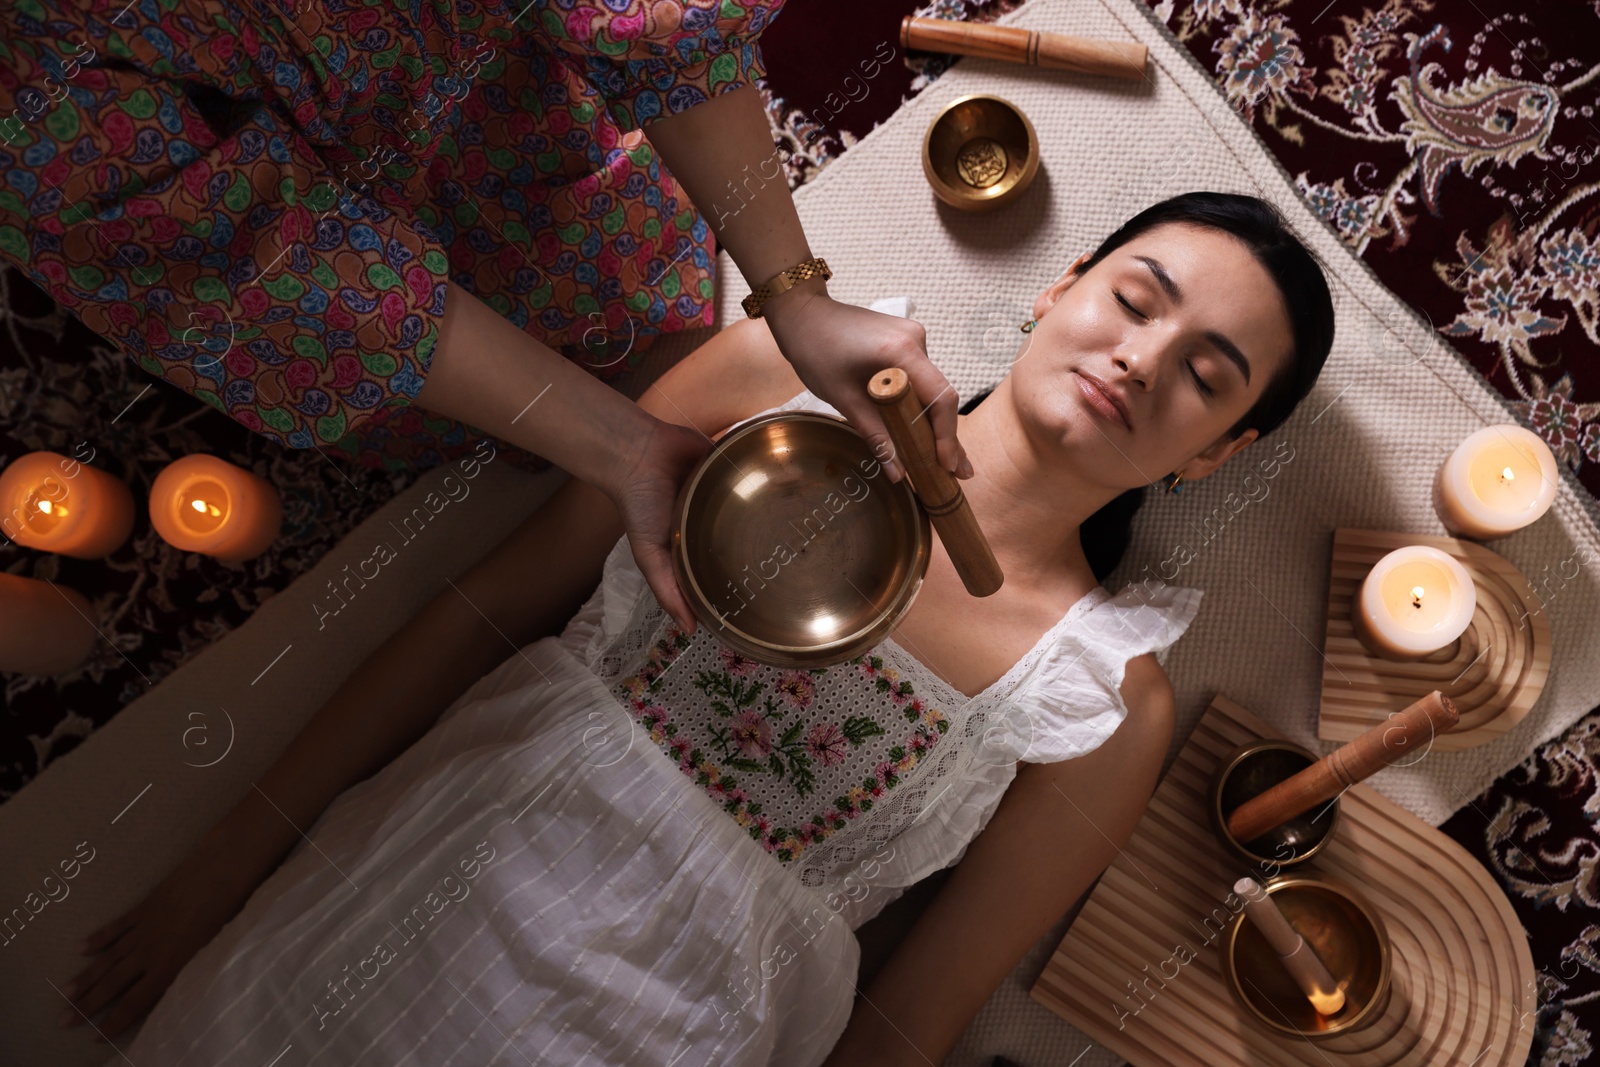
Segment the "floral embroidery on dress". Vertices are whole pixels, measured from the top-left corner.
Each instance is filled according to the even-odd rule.
[[[720,643],[706,630],[690,687],[705,698],[696,705],[669,710],[667,701],[691,698],[685,689],[668,698],[663,679],[697,641],[669,622],[637,671],[616,683],[615,690],[657,744],[769,852],[785,864],[857,817],[908,775],[951,726],[946,714],[923,699],[881,657],[868,652],[834,668],[787,669],[765,666]],[[871,739],[888,735],[884,725],[867,713],[835,715],[821,704],[819,686],[825,682],[843,686],[853,708],[870,711],[861,696],[885,695],[911,728],[910,735],[873,761],[870,775],[836,793],[823,807],[799,819],[781,819],[762,803],[781,782],[789,787],[779,798],[808,798],[818,793],[817,771],[838,766],[864,751]]]

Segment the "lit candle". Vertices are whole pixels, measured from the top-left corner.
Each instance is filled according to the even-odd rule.
[[[1345,994],[1314,950],[1293,927],[1278,905],[1260,884],[1249,876],[1235,883],[1234,892],[1244,901],[1244,911],[1272,947],[1317,1012],[1325,1016],[1334,1015],[1343,1009]]]
[[[127,484],[112,475],[53,452],[42,451],[23,454],[0,471],[0,525],[9,539],[31,548],[86,559],[101,558],[116,550],[130,535],[134,518],[134,501]]]
[[[1539,519],[1553,502],[1559,481],[1555,458],[1547,444],[1536,434],[1517,424],[1491,425],[1468,436],[1441,465],[1435,480],[1434,507],[1442,523],[1453,536],[1481,539],[1504,536]]]
[[[93,610],[86,598],[75,589],[20,575],[0,573],[0,670],[35,675],[57,675],[73,669],[84,661],[98,637]]]
[[[1374,655],[1397,660],[1417,660],[1454,642],[1472,621],[1476,603],[1475,584],[1464,566],[1449,554],[1430,546],[1409,546],[1394,550],[1377,561],[1362,582],[1353,603],[1352,619],[1357,638]]]
[[[239,562],[261,554],[277,536],[282,522],[281,500],[275,488],[263,478],[210,454],[195,454],[182,457],[165,467],[154,480],[150,494],[150,519],[160,537],[177,548],[209,555],[226,562]]]

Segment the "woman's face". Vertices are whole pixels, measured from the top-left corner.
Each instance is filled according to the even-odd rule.
[[[1038,321],[1010,373],[1013,399],[1021,423],[1039,446],[1069,452],[1078,471],[1095,471],[1109,487],[1120,490],[1153,483],[1179,468],[1188,482],[1204,476],[1257,436],[1252,428],[1234,440],[1224,435],[1257,401],[1272,377],[1288,360],[1293,339],[1288,314],[1275,283],[1242,242],[1223,232],[1182,223],[1167,223],[1140,234],[1080,276],[1077,264],[1038,298],[1033,311]],[[1091,377],[1124,403],[1128,422],[1101,414],[1083,389]]]

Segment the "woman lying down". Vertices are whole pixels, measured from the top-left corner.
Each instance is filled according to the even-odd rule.
[[[1126,541],[1104,546],[1082,528],[1093,515],[1172,471],[1196,482],[1282,423],[1314,384],[1333,340],[1332,302],[1318,263],[1260,199],[1199,192],[1159,203],[1136,216],[1042,292],[1010,373],[959,422],[976,476],[962,484],[1009,581],[991,598],[969,597],[937,543],[920,594],[892,636],[863,657],[819,671],[769,669],[733,654],[704,625],[685,635],[660,608],[637,569],[609,498],[575,479],[366,660],[247,795],[141,904],[91,937],[92,959],[68,995],[111,1038],[151,1011],[125,1055],[136,1064],[486,1065],[938,1064],[1013,966],[1098,878],[1141,819],[1171,740],[1175,698],[1157,656],[1182,635],[1198,608],[1199,591],[1149,581],[1114,595],[1100,585]],[[759,319],[726,329],[666,373],[640,402],[655,414],[713,435],[764,410],[832,410],[804,390]],[[859,927],[914,882],[961,861],[867,988],[858,990]]]

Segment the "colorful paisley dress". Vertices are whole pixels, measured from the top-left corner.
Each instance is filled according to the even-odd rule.
[[[125,1052],[131,1062],[186,1066],[292,1062],[298,1067],[499,1064],[817,1067],[850,1021],[861,954],[856,931],[915,882],[958,861],[998,808],[1020,765],[1072,759],[1097,749],[1129,713],[1120,691],[1129,659],[1152,652],[1160,662],[1196,617],[1203,591],[1158,583],[1088,591],[994,684],[968,697],[889,638],[851,661],[807,671],[769,667],[738,656],[707,625],[686,636],[660,608],[621,537],[608,556],[599,587],[560,634],[525,645],[458,698],[428,733],[377,774],[343,792],[237,915],[178,975]],[[773,410],[837,411],[805,391]]]
[[[82,321],[150,372],[285,446],[376,450],[390,468],[426,467],[467,450],[480,431],[407,408],[426,380],[450,279],[605,381],[632,366],[655,335],[711,322],[713,253],[708,229],[642,136],[647,124],[745,84],[763,70],[755,39],[783,3],[724,0],[415,0],[8,0],[0,10],[0,252]]]

